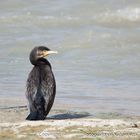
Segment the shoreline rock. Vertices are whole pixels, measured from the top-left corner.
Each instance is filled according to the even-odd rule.
[[[139,140],[140,136],[140,118],[138,117],[127,117],[120,114],[114,113],[102,113],[97,115],[97,117],[96,117],[85,112],[76,112],[65,110],[53,109],[50,113],[46,120],[42,121],[29,121],[25,120],[25,118],[28,113],[27,108],[25,107],[18,108],[0,109],[0,139],[20,139],[24,140],[29,139],[39,140],[48,139],[56,139],[61,140],[68,139],[72,140],[85,139],[101,139],[99,140],[105,139],[114,140],[119,138],[121,140],[127,140],[131,138],[135,140]]]

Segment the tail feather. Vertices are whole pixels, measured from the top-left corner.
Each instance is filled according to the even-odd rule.
[[[44,104],[45,106],[45,101],[42,95],[41,96],[39,91],[36,95],[36,96],[32,104],[32,105],[34,109],[31,109],[30,107],[30,113],[27,117],[26,120],[44,120],[46,116],[45,113],[45,109]]]
[[[36,120],[37,118],[37,111],[35,112],[33,112],[28,115],[26,119],[27,120]]]
[[[44,113],[37,111],[36,112],[32,112],[27,116],[26,120],[44,120],[45,118],[45,117]]]

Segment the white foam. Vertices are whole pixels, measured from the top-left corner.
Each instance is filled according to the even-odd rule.
[[[134,22],[140,21],[140,8],[130,8],[128,7],[124,9],[119,9],[115,11],[107,11],[106,13],[99,15],[100,19],[101,17],[103,21],[109,20],[120,21],[125,20],[129,21]]]
[[[125,19],[132,20],[130,21],[135,21],[140,20],[140,8],[125,8],[127,9],[123,9],[117,10],[117,15]]]
[[[63,20],[61,19],[66,20],[79,20],[79,17],[69,16],[70,15],[66,16],[62,16],[60,17],[54,16],[44,16],[40,17],[40,18],[48,20]]]

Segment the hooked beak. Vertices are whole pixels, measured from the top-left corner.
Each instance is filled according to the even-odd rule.
[[[45,51],[43,54],[44,57],[50,54],[57,54],[59,52],[55,51]]]
[[[48,54],[57,54],[59,52],[55,51],[47,51]]]

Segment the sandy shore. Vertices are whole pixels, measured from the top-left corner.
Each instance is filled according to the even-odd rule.
[[[128,140],[132,139],[135,140],[139,140],[140,138],[140,118],[138,117],[132,118],[134,117],[126,117],[116,114],[111,113],[107,114],[101,114],[97,116],[96,117],[84,112],[74,112],[65,110],[61,110],[53,109],[50,113],[46,120],[42,121],[26,121],[25,118],[27,116],[28,112],[26,107],[23,106],[21,107],[14,108],[0,109],[0,139],[4,140],[11,139],[18,139],[22,140],[31,139],[35,140],[50,139],[61,139],[59,140],[67,139],[71,139],[75,140],[80,139],[94,139],[103,140],[101,139],[110,140]]]

